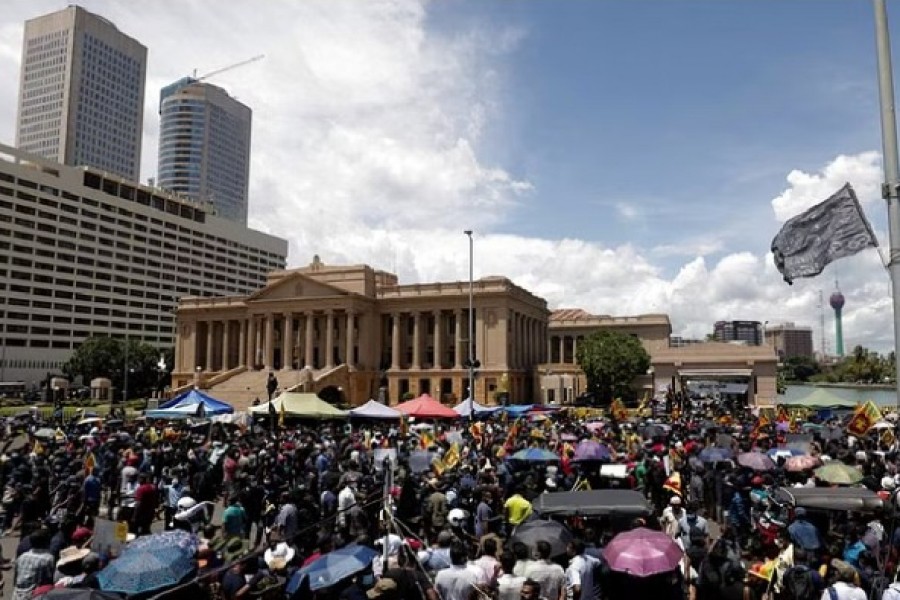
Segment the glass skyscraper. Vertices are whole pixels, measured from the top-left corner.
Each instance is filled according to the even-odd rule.
[[[80,7],[72,6],[60,11],[29,20],[25,23],[15,144],[22,150],[71,166],[89,166],[135,181],[139,180],[147,51],[142,44],[121,32],[111,22]]]
[[[161,119],[158,161],[158,185],[198,201],[209,203],[219,216],[243,224],[247,223],[250,149],[252,110],[233,98],[223,89],[187,76],[162,89],[160,96],[160,111]]]

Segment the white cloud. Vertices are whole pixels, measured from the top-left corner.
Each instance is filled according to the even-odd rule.
[[[831,162],[819,173],[809,173],[799,170],[793,170],[786,176],[790,187],[771,202],[778,221],[784,221],[824,200],[849,181],[853,186],[862,205],[870,204],[880,197],[881,165],[879,152],[870,151],[851,156],[840,155]]]
[[[741,239],[722,239],[714,233],[654,247],[652,231],[635,232],[632,243],[618,246],[577,239],[539,239],[507,230],[511,215],[524,203],[560,201],[541,197],[524,175],[487,162],[481,149],[506,109],[503,73],[509,56],[529,41],[527,32],[512,27],[441,32],[428,28],[427,5],[411,0],[221,3],[211,12],[208,2],[164,0],[152,3],[119,3],[85,0],[86,7],[104,15],[150,48],[143,169],[144,178],[155,174],[158,88],[197,68],[202,73],[265,52],[266,59],[212,78],[254,109],[251,225],[290,239],[290,264],[306,264],[317,253],[327,262],[365,263],[397,272],[403,282],[466,279],[469,247],[462,229],[475,229],[475,275],[505,275],[557,306],[578,307],[601,314],[669,313],[676,333],[702,338],[718,319],[788,320],[819,327],[818,289],[829,293],[836,274],[847,297],[845,332],[848,347],[860,342],[882,350],[893,345],[886,275],[871,252],[835,264],[820,278],[785,285],[768,256],[741,251]],[[880,176],[877,152],[835,158],[818,173],[788,170],[785,190],[771,203],[779,222],[830,195],[846,181],[853,183],[865,205],[878,198]],[[17,82],[22,20],[60,7],[53,0],[5,2],[0,24],[0,78]],[[0,139],[12,141],[16,97],[13,85],[0,95]],[[648,220],[635,205],[611,200],[608,206],[623,222]]]

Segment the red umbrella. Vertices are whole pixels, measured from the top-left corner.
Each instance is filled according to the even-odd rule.
[[[451,408],[444,405],[428,395],[425,394],[415,399],[397,405],[393,408],[408,416],[419,418],[438,418],[459,419],[459,414]]]

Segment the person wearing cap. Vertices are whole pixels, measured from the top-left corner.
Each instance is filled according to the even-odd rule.
[[[674,539],[678,539],[680,532],[680,528],[679,521],[684,514],[681,497],[677,495],[673,495],[669,501],[669,505],[664,509],[660,518],[660,523],[665,533]]]
[[[400,595],[398,584],[391,578],[382,578],[377,581],[373,587],[366,592],[367,598],[374,600],[378,599],[383,600],[405,600],[406,596]]]

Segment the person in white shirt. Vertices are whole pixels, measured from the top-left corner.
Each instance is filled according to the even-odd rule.
[[[854,582],[856,577],[855,569],[847,562],[837,559],[832,559],[831,564],[836,580],[833,584],[826,587],[821,596],[821,600],[867,600],[867,595],[864,590],[856,586]]]
[[[498,593],[497,600],[520,600],[523,582],[525,582],[525,577],[513,575],[513,571],[516,560],[515,555],[509,551],[505,551],[501,557],[500,561],[503,573],[497,580],[497,585]]]
[[[469,600],[472,594],[483,575],[483,570],[467,566],[467,554],[465,546],[460,541],[454,541],[450,546],[451,567],[440,570],[435,577],[434,586],[442,600]]]
[[[674,539],[679,538],[681,527],[680,529],[679,521],[684,514],[682,507],[682,501],[679,496],[673,495],[669,501],[669,505],[664,509],[660,518],[660,523],[665,533]]]
[[[570,558],[570,563],[565,572],[567,581],[566,586],[566,600],[593,600],[599,596],[595,587],[599,582],[594,581],[593,574],[600,561],[596,558],[585,554],[585,546],[583,541],[576,539],[568,543],[567,552]]]
[[[550,543],[545,540],[539,540],[536,545],[538,560],[531,562],[525,570],[524,577],[540,584],[541,594],[549,600],[565,600],[565,596],[567,580],[566,574],[561,566],[551,561],[552,547]]]
[[[347,482],[338,495],[338,515],[337,519],[339,527],[346,528],[348,524],[349,513],[350,509],[356,505],[356,499],[355,482]]]

